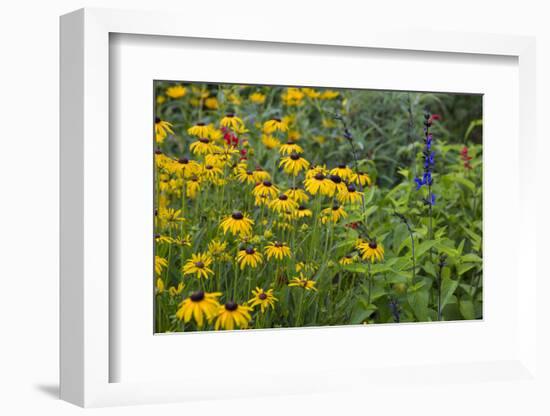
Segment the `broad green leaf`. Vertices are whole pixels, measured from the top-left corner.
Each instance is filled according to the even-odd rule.
[[[417,320],[422,321],[427,321],[429,316],[428,311],[429,294],[428,290],[417,290],[411,293],[408,293],[407,298],[408,302],[414,313]]]
[[[433,240],[427,240],[429,241],[424,241],[417,246],[415,250],[415,255],[417,259],[419,258],[425,253],[429,250],[436,245],[437,241]]]
[[[482,262],[482,258],[477,255],[473,253],[469,253],[460,257],[461,261],[464,262]]]
[[[442,278],[441,293],[441,308],[444,308],[445,306],[448,302],[451,297],[454,293],[458,286],[458,281],[448,278],[444,278],[443,280]]]
[[[459,308],[460,312],[465,319],[475,319],[475,309],[472,301],[470,300],[462,300],[462,298],[459,302]]]
[[[467,263],[463,263],[465,264],[461,264],[457,265],[457,272],[459,276],[462,275],[468,271],[475,267],[475,264]]]

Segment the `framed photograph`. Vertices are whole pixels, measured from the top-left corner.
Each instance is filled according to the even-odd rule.
[[[535,241],[536,219],[527,209],[532,189],[535,100],[535,51],[533,38],[473,34],[404,32],[390,28],[357,33],[351,28],[329,39],[320,28],[306,34],[292,29],[283,33],[268,24],[241,37],[218,25],[211,31],[198,24],[181,25],[173,14],[86,9],[61,17],[61,397],[81,407],[340,391],[408,391],[435,383],[459,383],[498,398],[498,383],[535,390],[542,387],[536,367],[537,325],[531,318],[537,310],[534,251],[520,241]],[[444,387],[438,400],[444,401],[455,393]]]

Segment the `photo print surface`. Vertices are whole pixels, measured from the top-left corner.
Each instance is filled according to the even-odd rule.
[[[482,247],[482,95],[324,88],[154,81],[154,228],[154,269],[151,274],[155,305],[155,333],[159,333],[443,321],[482,319],[483,308]]]

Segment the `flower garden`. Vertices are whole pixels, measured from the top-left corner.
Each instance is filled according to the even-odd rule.
[[[190,83],[155,81],[154,159],[155,171],[155,266],[152,272],[155,301],[155,333],[176,332],[463,320],[482,319],[482,98],[477,95]]]

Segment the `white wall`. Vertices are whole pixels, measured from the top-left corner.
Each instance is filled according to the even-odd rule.
[[[226,24],[231,25],[231,14],[250,15],[250,19],[276,19],[281,21],[281,31],[288,25],[323,24],[328,32],[334,29],[334,22],[368,26],[372,21],[391,20],[410,27],[427,26],[437,30],[447,30],[536,35],[538,40],[538,136],[547,135],[550,106],[547,100],[550,80],[550,32],[547,28],[549,15],[544,9],[545,1],[421,1],[325,1],[305,2],[279,0],[274,2],[155,0],[90,0],[86,2],[63,0],[19,0],[3,3],[0,14],[0,83],[0,113],[2,144],[0,167],[2,198],[0,205],[0,243],[2,247],[0,259],[0,313],[2,336],[0,343],[0,413],[6,415],[33,414],[77,414],[80,409],[56,400],[58,368],[58,63],[58,16],[81,7],[102,7],[179,10],[188,14],[190,19],[203,19],[207,26],[209,13],[222,13],[228,16]],[[293,397],[163,406],[155,410],[150,407],[107,409],[95,411],[100,414],[147,414],[157,411],[231,415],[252,413],[267,414],[308,412],[319,414],[370,413],[368,392],[362,397],[350,397],[343,393],[313,397]],[[542,409],[535,409],[533,403],[521,403],[511,397],[501,403],[484,403],[482,393],[458,398],[445,409],[435,410],[426,403],[426,413],[479,414],[483,409],[495,414],[521,413],[542,414]],[[378,410],[390,415],[407,409],[406,397],[394,397],[390,390],[386,407]],[[541,174],[549,146],[540,139],[539,162]],[[540,212],[544,212],[547,199],[541,181]],[[540,234],[548,234],[548,221],[544,219]],[[242,26],[235,31],[246,32]]]

